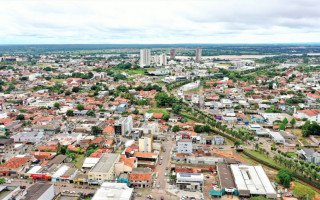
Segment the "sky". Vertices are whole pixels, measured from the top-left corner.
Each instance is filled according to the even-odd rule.
[[[0,44],[168,44],[191,43],[290,43],[320,42],[320,0],[314,0],[54,0],[0,0]]]

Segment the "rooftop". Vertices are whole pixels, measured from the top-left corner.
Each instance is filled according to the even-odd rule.
[[[103,154],[99,161],[90,171],[91,172],[105,173],[108,172],[113,165],[120,156],[120,154],[112,153],[105,153],[107,154]]]

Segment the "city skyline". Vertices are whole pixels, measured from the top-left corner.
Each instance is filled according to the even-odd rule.
[[[319,2],[313,0],[303,1],[259,1],[259,4],[253,1],[209,1],[201,0],[196,2],[192,1],[176,1],[172,2],[164,1],[160,4],[143,0],[132,2],[123,0],[115,2],[95,1],[57,1],[53,2],[33,0],[26,2],[15,0],[11,1],[5,0],[0,2],[3,11],[0,15],[2,19],[0,23],[2,29],[0,33],[0,44],[182,44],[186,43],[221,44],[290,43],[308,43],[319,42],[320,24],[318,11],[320,7]],[[161,11],[161,15],[157,14],[154,8]]]

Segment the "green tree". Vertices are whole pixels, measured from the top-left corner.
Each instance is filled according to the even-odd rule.
[[[288,119],[286,118],[284,118],[282,122],[285,126],[286,125],[288,124]]]
[[[278,177],[280,182],[285,188],[289,188],[290,187],[290,183],[292,180],[292,172],[287,169],[282,169],[278,172],[277,177]]]
[[[66,115],[69,116],[74,116],[73,110],[67,110]]]
[[[177,114],[180,113],[180,112],[182,108],[183,107],[179,104],[173,104],[172,107],[172,111]]]
[[[55,104],[54,102],[54,107],[55,109],[59,109],[60,107],[60,105],[57,101]]]
[[[86,114],[88,116],[96,117],[95,116],[95,112],[92,110],[88,110]]]
[[[82,104],[78,104],[77,107],[77,109],[81,111],[82,110],[84,110],[84,106]]]
[[[68,96],[72,94],[68,89],[65,93],[66,96]]]
[[[167,113],[163,115],[162,120],[168,121],[170,117],[170,114]]]
[[[102,133],[102,129],[97,126],[92,126],[91,129],[91,134],[93,135],[97,135]]]
[[[2,184],[6,183],[6,182],[5,178],[0,178],[0,184]]]
[[[281,123],[279,127],[280,130],[285,130],[285,126],[286,127],[284,123]]]
[[[17,114],[16,120],[25,120],[25,116],[23,114],[19,114],[18,116]]]
[[[79,87],[73,87],[72,90],[72,92],[77,93],[81,90],[80,89]]]
[[[296,123],[296,122],[295,118],[292,118],[291,122],[290,120],[290,124],[294,127],[294,126]]]
[[[241,142],[237,140],[234,142],[234,145],[237,149],[238,145],[239,147],[241,143],[239,143]]]
[[[181,129],[180,128],[178,125],[175,125],[172,129],[172,131],[176,133],[177,132]]]
[[[201,125],[195,125],[194,127],[194,131],[197,133],[199,133],[203,132],[203,129]]]

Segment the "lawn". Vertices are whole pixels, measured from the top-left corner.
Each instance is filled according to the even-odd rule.
[[[246,150],[251,154],[258,158],[260,158],[260,159],[265,161],[273,165],[277,166],[279,164],[277,163],[271,158],[266,156],[267,155],[261,154],[258,152],[254,150],[248,150],[250,149]]]
[[[65,79],[51,79],[50,81],[58,82],[61,83],[65,81]]]
[[[77,154],[74,160],[72,160],[72,163],[74,163],[77,169],[81,169],[85,159],[85,155],[83,154]]]
[[[151,109],[146,112],[148,113],[158,113],[169,114],[166,110],[162,109]]]
[[[48,67],[46,66],[48,65],[41,64],[36,66],[42,68]]]

